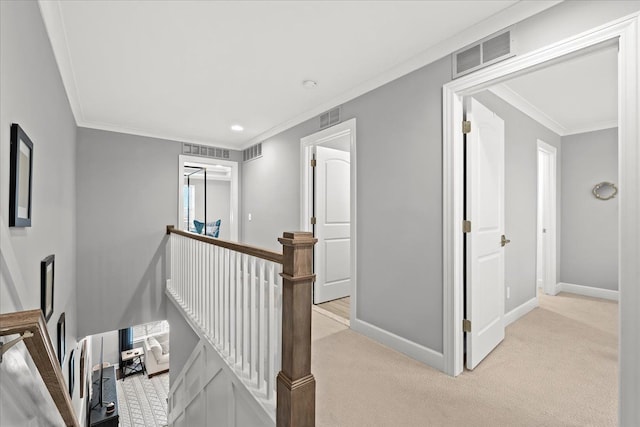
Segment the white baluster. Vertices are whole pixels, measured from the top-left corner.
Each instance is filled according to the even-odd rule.
[[[245,254],[242,255],[242,264],[243,266],[242,270],[243,290],[243,332],[242,363],[242,372],[248,372],[249,369],[248,362],[250,352],[249,345],[249,332],[250,312],[249,283],[248,268],[249,270],[248,256]]]
[[[258,279],[259,297],[258,315],[259,331],[258,364],[258,376],[257,385],[258,389],[262,389],[265,378],[265,340],[267,332],[265,313],[265,260],[259,260],[259,281]]]
[[[235,258],[237,253],[234,251],[229,251],[229,263],[230,285],[230,308],[229,312],[230,320],[229,351],[230,357],[235,361],[235,343],[236,321],[236,308],[235,303],[236,299],[235,274]]]
[[[225,248],[224,265],[224,307],[223,311],[224,319],[224,354],[227,355],[229,354],[229,341],[230,319],[230,312],[229,308],[230,302],[230,292],[229,269],[229,263],[230,251]]]
[[[266,390],[267,394],[267,399],[273,399],[275,381],[275,367],[274,363],[275,357],[275,346],[276,342],[275,319],[275,264],[270,262],[268,266],[268,297],[268,324],[269,328],[268,339],[268,365]]]
[[[251,325],[251,352],[249,361],[250,369],[250,378],[253,379],[256,374],[257,360],[257,348],[258,344],[257,331],[257,312],[256,289],[256,258],[252,257],[250,261],[250,268],[249,273],[250,277],[251,297],[250,307]]]
[[[236,290],[236,325],[235,348],[235,358],[236,366],[239,362],[241,357],[242,336],[241,334],[242,328],[242,312],[241,308],[242,294],[241,263],[241,253],[236,253],[235,262],[235,278],[236,280],[234,285]]]
[[[220,334],[221,312],[221,307],[220,300],[221,302],[220,275],[220,256],[221,248],[217,247],[215,249],[215,263],[214,261],[216,280],[215,278],[216,286],[215,306],[216,314],[215,339],[216,344],[219,344],[220,340]]]
[[[213,341],[215,334],[215,325],[216,315],[215,306],[216,308],[215,299],[215,287],[216,279],[215,277],[216,273],[214,268],[215,246],[209,251],[209,286],[210,290],[209,295],[209,308],[210,316],[209,323],[210,321],[209,330],[209,338]]]

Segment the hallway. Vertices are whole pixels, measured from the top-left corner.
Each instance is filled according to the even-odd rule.
[[[541,295],[540,306],[507,328],[505,340],[473,371],[467,371],[454,379],[352,331],[343,325],[314,311],[312,328],[313,332],[312,369],[317,381],[317,426],[533,426],[617,426],[618,360],[617,352],[618,340],[617,333],[618,303],[564,293],[553,297]]]

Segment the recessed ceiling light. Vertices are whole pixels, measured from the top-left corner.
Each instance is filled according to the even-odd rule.
[[[312,89],[316,88],[318,84],[316,81],[310,80],[304,80],[302,83],[303,87],[307,89]]]
[[[231,126],[231,130],[237,132],[241,132],[245,129],[241,126],[236,124]]]

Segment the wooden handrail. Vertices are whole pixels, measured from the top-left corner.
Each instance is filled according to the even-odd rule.
[[[283,263],[283,254],[265,249],[233,242],[227,241],[177,229],[172,225],[167,225],[166,232],[168,235],[172,233],[213,245],[229,249],[234,251],[270,261],[281,264]]]
[[[66,426],[79,427],[68,391],[52,344],[49,336],[45,320],[40,309],[26,311],[0,314],[0,336],[4,336],[18,334],[22,335],[26,332],[32,332],[32,336],[25,336],[24,342]]]

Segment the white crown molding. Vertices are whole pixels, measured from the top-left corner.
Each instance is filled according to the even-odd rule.
[[[240,146],[227,143],[212,141],[204,141],[197,139],[175,135],[152,132],[110,124],[96,123],[85,121],[78,121],[77,126],[84,128],[120,133],[131,135],[153,138],[184,143],[189,143],[227,149],[237,151],[241,151]]]
[[[519,110],[534,120],[561,136],[568,134],[566,128],[539,109],[519,94],[505,84],[504,83],[490,88],[487,90],[497,96],[515,108]]]
[[[253,138],[239,149],[243,149],[256,143],[261,142],[331,109],[431,63],[448,55],[478,40],[488,36],[501,29],[514,24],[563,2],[554,0],[546,1],[521,1],[506,9],[488,18],[450,38],[426,50],[412,58],[398,65],[359,85],[337,97],[276,126]]]
[[[122,126],[98,124],[85,120],[73,69],[71,56],[69,51],[64,22],[60,8],[60,0],[47,1],[38,0],[41,12],[52,46],[62,79],[77,125],[83,127],[119,132],[164,139],[172,139],[206,145],[210,145],[237,150],[242,150],[258,142],[262,141],[335,107],[433,62],[477,40],[487,36],[505,27],[512,25],[558,4],[560,0],[552,0],[519,2],[448,39],[424,51],[420,54],[382,73],[376,77],[359,85],[337,97],[276,126],[243,143],[235,145],[199,141],[180,137],[164,135],[151,131],[130,129]]]
[[[607,129],[616,128],[618,127],[618,119],[608,120],[591,124],[587,126],[571,128],[567,129],[564,136],[585,133]]]

